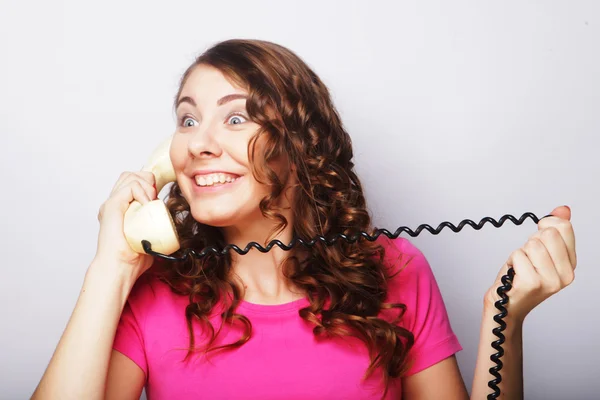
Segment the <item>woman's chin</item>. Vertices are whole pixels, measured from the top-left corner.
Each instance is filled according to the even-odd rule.
[[[239,217],[240,213],[233,210],[229,211],[223,210],[212,210],[208,213],[206,209],[202,210],[195,210],[192,206],[191,213],[193,217],[198,223],[210,226],[221,228],[227,227],[235,225],[239,222]]]

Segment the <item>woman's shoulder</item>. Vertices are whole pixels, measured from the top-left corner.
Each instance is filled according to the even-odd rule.
[[[386,265],[390,270],[390,277],[387,289],[387,303],[403,304],[404,311],[399,324],[410,331],[414,337],[414,344],[410,351],[414,361],[407,375],[411,375],[432,365],[462,349],[460,344],[453,330],[441,292],[429,262],[421,250],[408,239],[402,238],[391,240],[386,237],[382,242],[386,251],[385,258]],[[396,316],[385,311],[383,315]]]
[[[432,274],[429,262],[423,252],[413,242],[406,238],[400,237],[395,239],[391,239],[385,236],[379,236],[378,241],[384,249],[384,264],[393,278],[400,277],[404,280],[410,277],[415,278],[419,276]]]
[[[385,251],[384,260],[384,264],[388,272],[389,278],[388,283],[388,298],[390,302],[398,302],[413,306],[413,309],[427,301],[442,301],[439,295],[439,287],[430,264],[424,253],[413,243],[409,239],[400,237],[395,239],[391,239],[384,237],[379,239]]]

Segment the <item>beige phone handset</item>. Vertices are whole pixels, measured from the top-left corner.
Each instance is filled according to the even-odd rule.
[[[169,255],[180,249],[180,244],[173,220],[163,200],[157,199],[143,205],[137,201],[133,201],[124,215],[124,235],[129,244],[134,251],[141,254],[145,254],[142,244],[143,239],[151,243],[152,251]],[[176,180],[175,174],[169,154],[172,136],[160,144],[152,153],[142,171],[148,171],[154,173],[157,195],[165,185]]]

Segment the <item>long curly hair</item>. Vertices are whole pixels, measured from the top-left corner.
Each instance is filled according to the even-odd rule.
[[[295,202],[293,206],[293,234],[306,240],[321,234],[327,237],[339,233],[350,235],[360,230],[370,232],[371,222],[361,184],[354,170],[352,142],[333,104],[327,87],[311,69],[295,54],[286,48],[270,42],[257,40],[228,40],[217,44],[201,54],[183,74],[176,100],[193,69],[200,64],[214,67],[249,93],[246,105],[248,116],[261,127],[248,149],[252,171],[257,179],[268,184],[272,191],[259,203],[263,215],[277,221],[277,229],[284,229],[289,223],[278,209],[278,201],[291,177],[278,175],[269,167],[269,162],[283,155],[295,168]],[[407,368],[407,354],[414,342],[413,334],[398,324],[405,311],[405,305],[386,303],[387,285],[393,274],[384,263],[384,250],[380,243],[363,240],[351,243],[339,240],[333,246],[317,245],[309,250],[293,252],[282,265],[283,273],[293,284],[305,292],[310,304],[299,311],[299,316],[314,325],[314,335],[343,337],[349,335],[362,339],[368,350],[371,362],[364,376],[369,377],[377,368],[381,368],[385,396],[391,378],[398,378]],[[243,296],[243,291],[231,277],[231,256],[208,256],[199,260],[189,259],[185,262],[160,266],[152,269],[178,294],[187,296],[190,300],[185,312],[190,339],[188,356],[198,350],[194,338],[193,322],[200,322],[209,334],[204,351],[231,349],[241,346],[251,337],[252,327],[250,320],[235,311]],[[221,248],[226,244],[219,229],[198,223],[191,214],[189,205],[175,182],[168,195],[167,205],[175,221],[182,248],[202,249],[207,246]],[[235,342],[218,346],[214,343],[224,323],[215,331],[209,320],[210,313],[219,302],[224,305],[221,315],[223,322],[241,324],[244,334]],[[381,310],[399,309],[397,317],[390,321],[379,316]],[[265,143],[263,154],[257,154],[256,142],[260,137]]]

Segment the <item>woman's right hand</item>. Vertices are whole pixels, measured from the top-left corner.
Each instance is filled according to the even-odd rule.
[[[108,198],[101,206],[98,215],[100,226],[97,249],[95,259],[126,266],[138,277],[151,266],[153,257],[147,254],[140,254],[132,250],[125,237],[123,230],[124,215],[133,200],[137,201],[143,205],[157,198],[154,175],[150,172],[123,172],[116,182]]]
[[[98,215],[100,225],[96,255],[89,266],[76,304],[64,332],[45,372],[31,399],[42,400],[60,398],[104,399],[115,334],[123,310],[133,286],[141,274],[152,265],[152,256],[145,254],[139,254],[132,250],[125,237],[123,227],[126,211],[134,200],[144,204],[156,199],[155,178],[151,172],[125,172],[119,177],[108,198],[101,206]],[[138,374],[140,387],[143,376]]]

